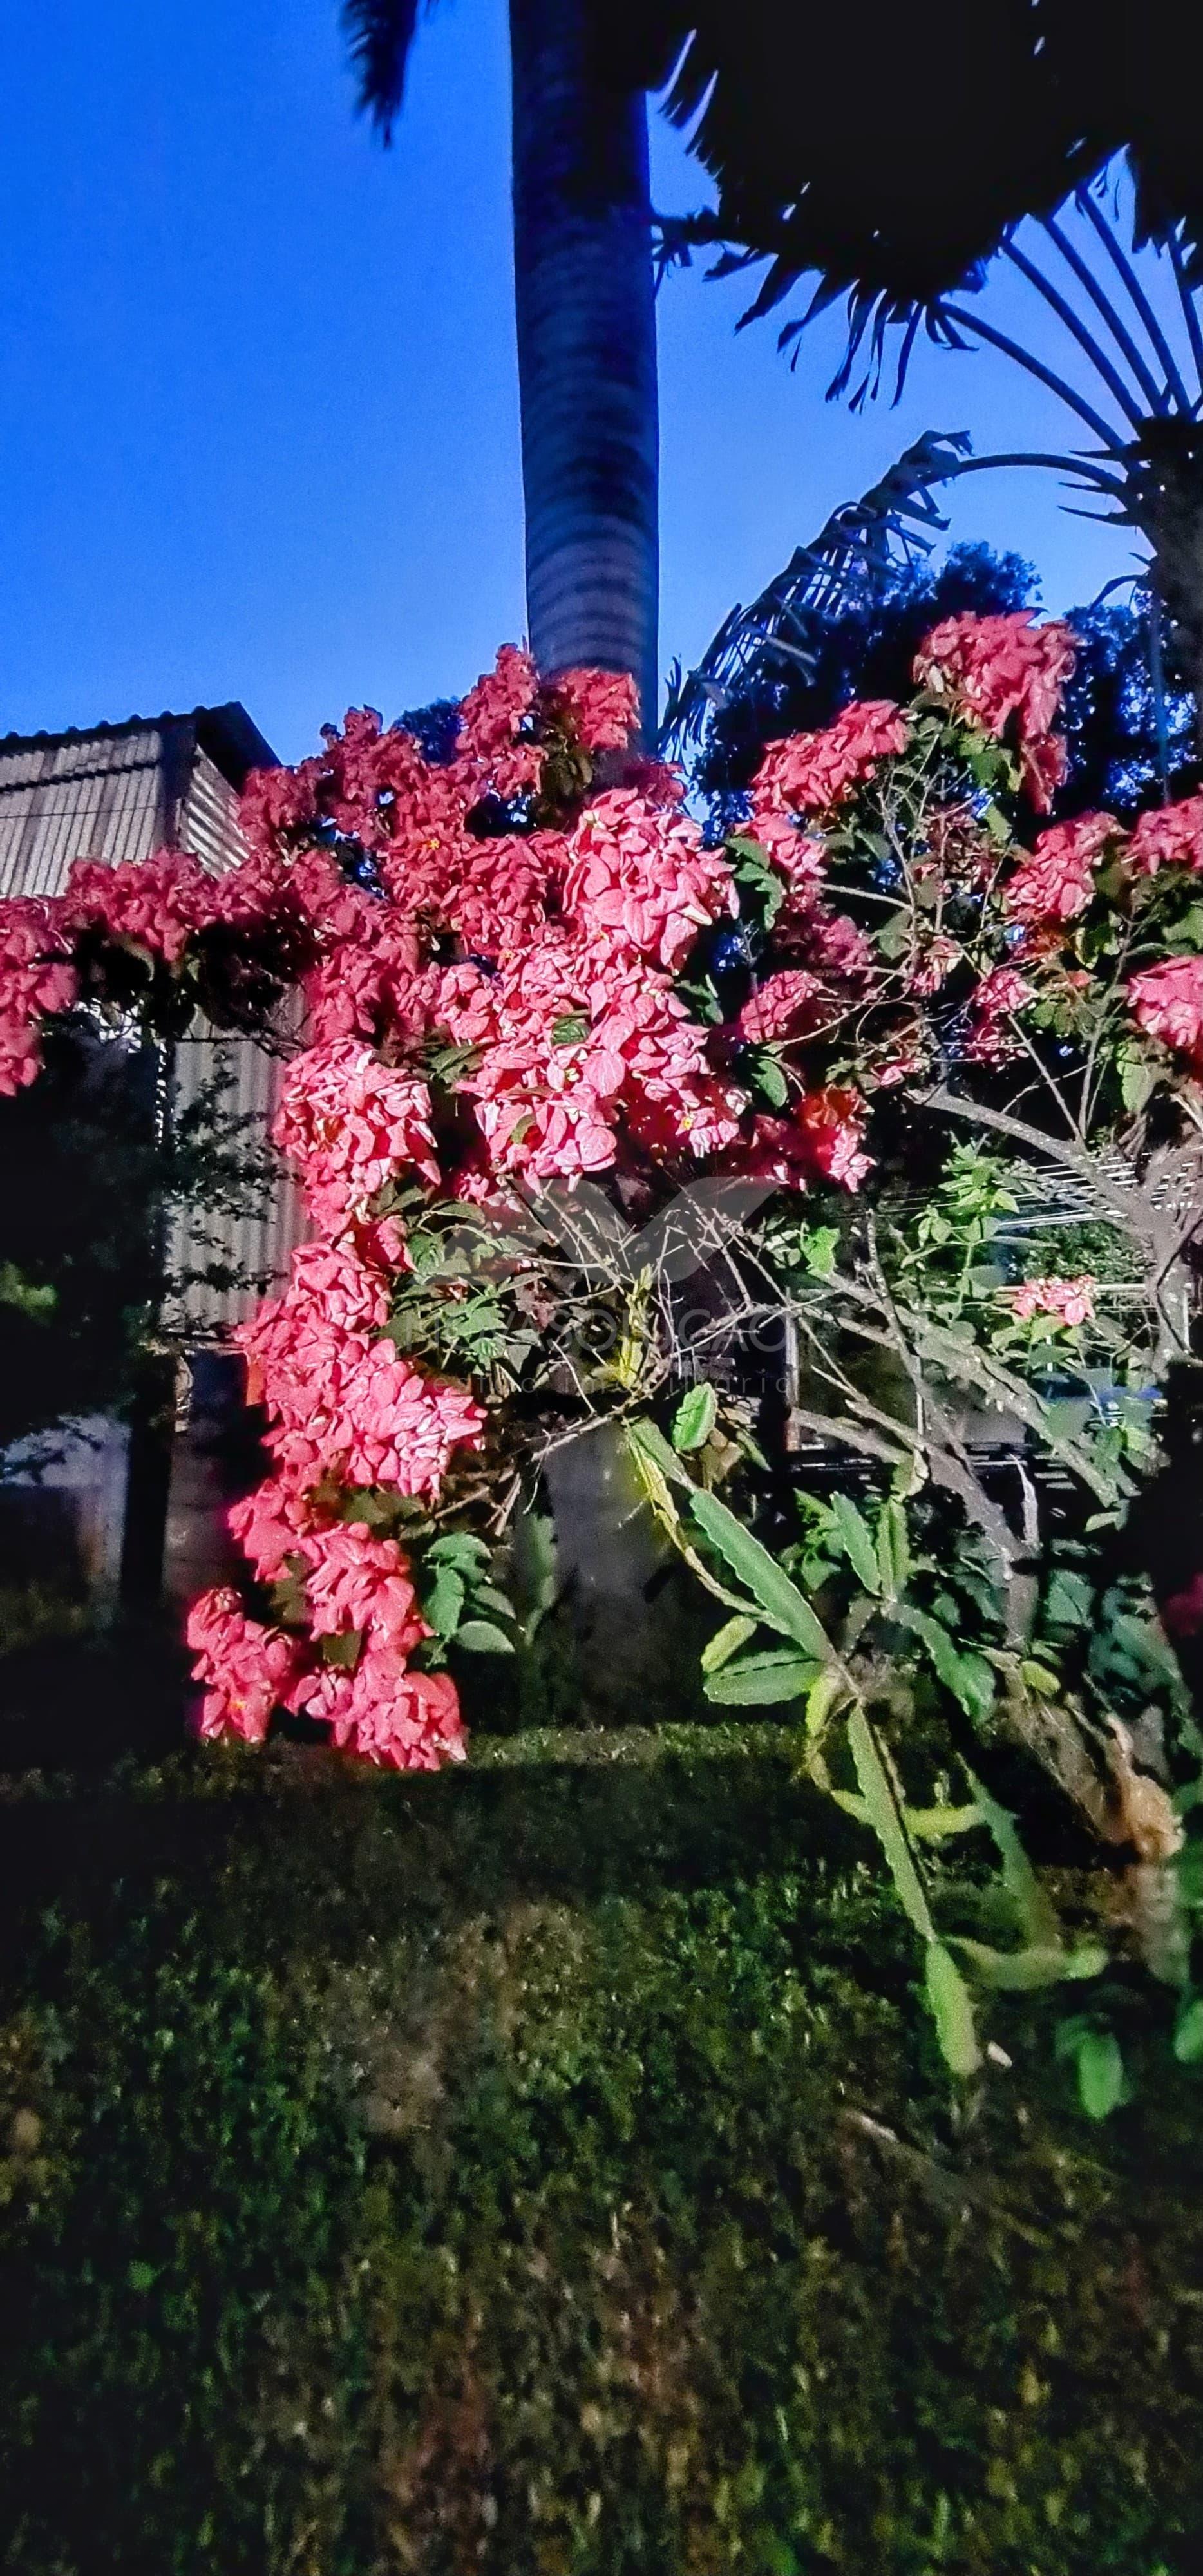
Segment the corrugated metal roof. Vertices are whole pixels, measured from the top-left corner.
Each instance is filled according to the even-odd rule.
[[[103,721],[89,727],[74,727],[0,736],[0,763],[8,754],[40,750],[49,746],[88,745],[130,734],[156,732],[179,726],[188,727],[233,784],[240,788],[251,768],[279,766],[277,755],[238,700],[215,706],[202,706],[176,713],[164,710],[155,715],[133,715],[123,720]]]
[[[73,860],[89,856],[112,864],[143,860],[162,847],[187,847],[215,869],[231,865],[243,852],[235,811],[238,792],[251,765],[276,765],[274,754],[243,708],[235,701],[226,706],[81,729],[0,738],[0,895],[51,895],[63,890]]]

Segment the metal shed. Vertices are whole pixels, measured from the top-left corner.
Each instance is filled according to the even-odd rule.
[[[173,1320],[191,1353],[187,1381],[177,1388],[175,1440],[164,1445],[162,1419],[131,1427],[98,1419],[58,1426],[56,1462],[49,1470],[39,1455],[8,1453],[3,1460],[0,1564],[8,1560],[25,1524],[40,1559],[77,1559],[94,1607],[106,1615],[118,1605],[147,1606],[165,1593],[176,1604],[228,1572],[232,1549],[223,1523],[228,1481],[224,1455],[241,1403],[241,1369],[220,1351],[226,1332],[255,1304],[256,1288],[227,1289],[206,1282],[190,1285]],[[237,824],[238,798],[250,770],[279,763],[242,705],[231,704],[65,731],[0,737],[0,896],[53,895],[63,890],[75,859],[137,863],[166,848],[188,851],[217,874],[236,864],[246,851]],[[282,1168],[261,1217],[176,1212],[166,1255],[172,1274],[214,1266],[269,1283],[282,1277],[302,1230],[298,1193]],[[225,1105],[267,1127],[277,1103],[280,1063],[252,1040],[201,1027],[171,1048],[167,1061],[169,1099],[182,1109],[221,1071],[228,1079]]]
[[[278,765],[276,755],[240,703],[66,731],[0,738],[0,896],[58,894],[75,859],[87,858],[114,864],[142,861],[163,848],[189,851],[218,874],[238,862],[245,850],[237,824],[237,800],[250,769]],[[297,1196],[282,1171],[263,1218],[208,1220],[203,1242],[185,1212],[177,1219],[169,1252],[172,1270],[214,1263],[271,1280],[283,1275],[300,1230]],[[173,1049],[172,1088],[179,1106],[187,1106],[220,1070],[229,1080],[229,1108],[267,1124],[275,1108],[279,1064],[249,1038],[220,1036],[202,1026]],[[219,1289],[206,1284],[190,1288],[184,1302],[184,1330],[197,1346],[213,1345],[253,1304],[253,1291]]]

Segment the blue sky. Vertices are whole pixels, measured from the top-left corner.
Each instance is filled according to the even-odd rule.
[[[391,154],[355,118],[331,0],[44,0],[20,10],[5,12],[5,147],[0,162],[0,571],[0,729],[58,726],[240,696],[284,757],[298,757],[350,700],[399,708],[467,685],[523,622],[519,462],[508,221],[508,112],[504,0],[446,0],[421,31],[407,112]],[[772,326],[734,335],[747,284],[709,285],[698,272],[669,280],[660,300],[663,466],[662,660],[695,658],[734,599],[745,598],[924,427],[970,429],[977,447],[1066,444],[1056,405],[999,358],[919,351],[903,404],[854,417],[822,400],[841,337],[833,319],[807,341],[795,372],[777,354]],[[1016,546],[1037,562],[1050,608],[1088,597],[1134,561],[1125,534],[1065,516],[1052,478],[1013,474],[973,477],[956,489],[952,533]],[[657,202],[679,207],[697,198],[700,176],[659,121],[653,143]],[[991,315],[1013,322],[1027,291],[1004,283]]]

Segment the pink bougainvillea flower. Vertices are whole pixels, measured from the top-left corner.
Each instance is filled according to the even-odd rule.
[[[532,730],[528,738],[523,729],[532,727],[538,696],[538,676],[529,654],[511,645],[501,647],[494,672],[483,676],[461,705],[458,750],[461,758],[470,761],[503,799],[512,797],[537,783],[543,759]]]
[[[636,791],[626,787],[602,795],[587,810],[573,834],[563,896],[564,914],[586,937],[605,936],[673,972],[682,965],[702,928],[737,909],[736,890],[728,862],[720,851],[705,849],[698,828],[676,807],[648,806]]]
[[[1132,832],[1127,853],[1130,864],[1139,874],[1154,875],[1164,865],[1178,865],[1195,872],[1203,869],[1203,793],[1170,805],[1153,808],[1140,816]]]
[[[450,1675],[413,1671],[390,1638],[370,1638],[353,1672],[329,1666],[304,1675],[296,1687],[293,1704],[304,1707],[310,1716],[330,1722],[333,1741],[341,1748],[382,1766],[402,1770],[432,1770],[449,1760],[463,1760],[466,1746],[458,1695]]]
[[[1094,895],[1094,871],[1101,854],[1117,839],[1119,828],[1111,816],[1094,812],[1051,827],[1039,835],[1034,850],[1023,858],[1005,890],[1005,908],[1013,920],[1038,925],[1073,919],[1088,907]]]
[[[988,734],[1001,739],[1012,720],[1023,761],[1025,782],[1038,809],[1047,811],[1053,793],[1065,775],[1065,748],[1052,732],[1059,710],[1063,688],[1074,667],[1077,646],[1070,628],[1057,621],[1036,627],[1029,611],[992,616],[961,615],[940,623],[923,642],[913,668],[919,685],[963,711]]]
[[[802,969],[786,969],[765,977],[745,1002],[736,1021],[736,1032],[741,1043],[771,1044],[796,1038],[821,1020],[829,1000],[829,988],[815,975]]]
[[[300,1169],[305,1200],[317,1225],[336,1229],[359,1212],[389,1180],[416,1171],[436,1185],[441,1175],[430,1122],[430,1096],[425,1082],[383,1064],[370,1049],[349,1038],[309,1050],[294,1061],[284,1082],[272,1132],[274,1142]]]
[[[303,1538],[300,1551],[306,1566],[306,1590],[313,1636],[369,1632],[389,1639],[400,1652],[408,1652],[432,1632],[417,1612],[415,1591],[406,1557],[396,1542],[375,1536],[361,1523],[338,1522],[324,1529],[313,1529]]]
[[[929,997],[938,991],[961,960],[962,952],[958,942],[941,933],[937,933],[928,940],[916,957],[906,978],[909,991],[922,998]]]
[[[1093,1319],[1095,1312],[1095,1281],[1089,1274],[1081,1274],[1073,1277],[1054,1275],[1029,1280],[1004,1291],[1018,1320],[1028,1321],[1038,1315],[1047,1315],[1071,1329]]]
[[[161,851],[147,860],[114,865],[78,859],[72,866],[62,903],[64,920],[71,929],[98,929],[111,939],[134,942],[174,967],[181,959],[192,935],[212,915],[213,881],[197,860],[175,851]]]
[[[280,1575],[289,1559],[298,1552],[300,1541],[313,1525],[304,1498],[277,1478],[269,1478],[253,1493],[231,1506],[226,1516],[228,1526],[260,1579],[270,1583]]]
[[[1034,987],[1017,969],[1003,965],[995,967],[981,979],[972,998],[964,1052],[969,1059],[988,1065],[1006,1062],[1022,1051],[1010,1022],[1035,999]]]
[[[753,806],[821,814],[840,804],[851,790],[871,776],[881,759],[904,750],[908,732],[907,720],[894,701],[854,701],[821,731],[768,742],[752,786]]]
[[[68,1010],[76,999],[78,983],[59,906],[42,898],[17,897],[0,904],[0,1095],[13,1096],[35,1079],[41,1064],[40,1022],[48,1015]]]
[[[634,679],[627,674],[590,669],[571,669],[559,674],[546,688],[543,695],[553,717],[567,720],[568,728],[582,745],[593,751],[625,749],[639,722],[639,695]]]
[[[273,1709],[285,1700],[300,1654],[294,1640],[247,1617],[233,1588],[223,1587],[202,1594],[192,1605],[186,1628],[187,1641],[195,1656],[195,1677],[207,1685],[198,1731],[207,1741],[231,1735],[256,1744],[265,1738]]]
[[[853,1191],[872,1165],[860,1147],[867,1107],[861,1095],[845,1087],[831,1086],[803,1096],[788,1117],[756,1117],[750,1141],[741,1145],[735,1168],[754,1176],[777,1179],[783,1186],[799,1187],[816,1178],[833,1181]]]
[[[1131,978],[1127,988],[1128,1001],[1138,1024],[1150,1035],[1189,1058],[1195,1066],[1203,1070],[1203,955],[1176,957]]]

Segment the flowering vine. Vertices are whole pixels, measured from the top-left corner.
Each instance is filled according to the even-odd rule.
[[[206,1594],[189,1617],[206,1735],[262,1739],[278,1706],[328,1723],[333,1742],[382,1764],[426,1768],[463,1753],[463,1728],[421,1555],[481,1529],[481,1499],[530,1431],[535,1392],[568,1406],[555,1264],[531,1255],[523,1227],[546,1193],[602,1184],[616,1210],[646,1220],[691,1178],[736,1176],[792,1192],[856,1191],[890,1160],[890,1118],[943,1087],[1005,1105],[1018,1075],[1053,1090],[1072,1057],[1075,1135],[1146,1118],[1154,1094],[1190,1117],[1203,1064],[1203,937],[1190,882],[1203,868],[1203,799],[1144,817],[1130,837],[1106,814],[1033,829],[1064,771],[1055,711],[1073,648],[1064,628],[1014,617],[948,620],[921,649],[913,704],[852,704],[822,733],[768,745],[735,837],[712,848],[670,770],[628,757],[634,691],[613,674],[571,671],[548,685],[512,646],[463,702],[452,757],[441,762],[369,710],[353,711],[311,760],[251,777],[241,806],[246,860],[224,877],[175,852],[138,867],[77,863],[62,897],[0,904],[0,1091],[37,1077],[40,1023],[81,1003],[171,1033],[202,1007],[219,1026],[272,1030],[284,994],[300,991],[305,1035],[283,1082],[273,1138],[297,1172],[314,1237],[295,1254],[289,1283],[235,1336],[266,1417],[272,1476],[230,1516],[249,1569],[245,1588]],[[1004,1288],[999,1315],[1089,1326],[1096,1310],[1090,1276],[1048,1274]],[[623,1308],[628,1354],[590,1379],[618,1406],[646,1399],[646,1295]],[[491,1213],[507,1248],[482,1277],[446,1248]],[[436,1553],[443,1594],[472,1582]]]

